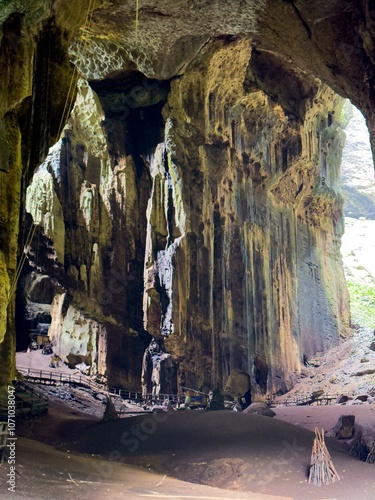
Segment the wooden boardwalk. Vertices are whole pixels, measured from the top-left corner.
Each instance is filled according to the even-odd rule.
[[[288,406],[307,406],[312,404],[321,405],[328,405],[333,404],[337,400],[340,395],[338,394],[332,395],[324,394],[315,398],[311,396],[307,396],[294,398],[287,398],[277,403],[277,405]]]
[[[160,394],[156,397],[149,392],[144,399],[141,391],[121,388],[110,387],[104,384],[101,384],[89,377],[81,374],[66,374],[55,371],[33,369],[18,367],[18,371],[23,375],[24,381],[36,384],[51,385],[67,385],[75,387],[85,387],[97,392],[105,394],[109,396],[118,397],[123,400],[128,400],[134,402],[145,402],[150,401],[176,403],[183,403],[185,400],[185,394]],[[286,398],[278,402],[277,405],[290,406],[325,405],[333,404],[339,396],[339,394],[323,394],[317,397],[308,396],[293,398]],[[275,402],[269,401],[270,405],[274,406]]]
[[[33,369],[18,367],[18,371],[23,375],[25,381],[36,384],[51,385],[55,386],[60,385],[67,385],[75,387],[85,387],[97,392],[103,393],[109,396],[116,396],[122,399],[137,402],[154,400],[174,403],[183,402],[185,399],[185,395],[167,394],[160,394],[156,397],[149,392],[144,399],[141,391],[130,390],[122,388],[116,388],[101,384],[84,375],[74,375],[61,373],[54,371]]]

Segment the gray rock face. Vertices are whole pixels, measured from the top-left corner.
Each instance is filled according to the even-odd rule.
[[[346,139],[343,155],[341,168],[342,180],[342,187],[345,198],[344,212],[346,217],[352,217],[356,218],[363,217],[367,219],[375,219],[375,194],[372,153],[366,123],[360,111],[353,107],[353,116],[345,129]]]
[[[150,394],[152,395],[150,396],[158,398],[160,394],[171,394],[174,388],[171,379],[173,364],[170,354],[163,352],[153,337],[150,344],[145,351],[143,358],[142,365],[141,382],[142,380],[142,394],[145,399]]]

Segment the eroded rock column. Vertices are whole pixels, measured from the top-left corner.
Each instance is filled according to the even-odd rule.
[[[252,395],[288,390],[299,373],[303,354],[308,355],[336,344],[348,332],[348,302],[339,249],[342,229],[342,202],[338,189],[338,172],[343,141],[339,118],[342,101],[334,92],[303,72],[296,71],[287,60],[274,59],[273,53],[253,49],[250,40],[228,43],[224,41],[207,48],[184,76],[173,82],[164,116],[169,117],[175,146],[171,159],[181,173],[182,202],[186,215],[185,235],[176,253],[173,286],[173,315],[174,333],[166,339],[165,345],[179,363],[179,381],[185,385],[196,387],[223,385],[234,369],[250,374]]]
[[[41,236],[34,239],[28,258],[31,267],[50,276],[57,286],[51,309],[51,324],[49,333],[57,353],[72,366],[82,360],[91,366],[91,372],[106,376],[109,384],[135,388],[139,386],[142,358],[146,337],[142,325],[143,266],[146,235],[146,206],[149,189],[148,170],[134,153],[135,160],[127,154],[126,129],[123,122],[107,119],[98,97],[83,79],[78,83],[78,93],[72,115],[60,139],[51,149],[44,163],[39,166],[28,189],[26,207]]]

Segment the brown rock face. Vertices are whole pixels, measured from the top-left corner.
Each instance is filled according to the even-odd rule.
[[[21,208],[24,204],[24,190],[34,168],[45,155],[56,136],[67,93],[72,70],[67,54],[67,41],[64,37],[64,33],[49,14],[47,4],[44,0],[36,0],[29,3],[24,8],[20,3],[17,12],[13,12],[14,6],[8,3],[0,7],[1,32],[0,53],[0,183],[1,206],[0,211],[0,281],[1,295],[0,318],[0,388],[15,375],[15,291],[20,268],[17,264],[17,258],[22,256],[19,246],[20,241],[25,242],[27,234],[19,230],[19,220],[24,221],[24,212]],[[53,51],[47,47],[54,47]]]
[[[153,334],[173,360],[173,386],[223,388],[231,374],[244,373],[254,397],[289,388],[298,374],[303,357],[326,349],[348,333],[348,299],[339,252],[342,229],[342,201],[339,191],[339,166],[344,138],[340,125],[342,100],[334,91],[349,97],[365,112],[371,133],[373,129],[373,12],[367,2],[261,2],[194,2],[161,0],[157,6],[145,0],[136,17],[134,1],[112,0],[88,12],[89,1],[76,1],[73,12],[66,2],[34,0],[16,15],[9,6],[0,8],[3,25],[0,58],[0,181],[2,203],[0,209],[0,354],[2,383],[15,376],[15,301],[11,291],[17,282],[17,256],[21,259],[30,226],[33,239],[27,247],[28,265],[23,267],[17,315],[36,319],[47,306],[51,316],[50,334],[62,357],[91,360],[93,370],[108,377],[110,384],[140,388],[143,354]],[[19,236],[19,219],[26,226]]]
[[[310,355],[335,343],[348,326],[347,308],[341,301],[346,294],[339,256],[339,239],[341,231],[341,202],[337,189],[342,133],[334,118],[340,114],[341,100],[327,87],[279,60],[277,69],[290,84],[284,88],[277,80],[262,78],[268,67],[274,68],[274,58],[265,52],[252,49],[248,40],[230,42],[225,40],[207,47],[184,75],[173,83],[164,116],[169,124],[166,137],[171,163],[178,168],[182,184],[182,209],[186,216],[183,238],[174,255],[173,332],[166,341],[169,350],[180,357],[179,374],[187,386],[223,385],[232,371],[243,370],[251,376],[253,394],[284,390],[292,384],[294,375],[298,373],[302,354]],[[271,98],[278,94],[278,102]]]

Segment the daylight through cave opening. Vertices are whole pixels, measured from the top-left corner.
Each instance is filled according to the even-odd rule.
[[[373,310],[375,306],[375,269],[373,259],[375,244],[374,232],[375,226],[375,190],[373,161],[368,130],[365,119],[360,111],[348,102],[345,106],[348,124],[345,129],[346,138],[341,168],[341,182],[344,199],[345,232],[342,238],[342,251],[346,278],[350,296],[351,322],[352,326],[358,329],[375,328],[375,323],[373,317]]]
[[[70,425],[58,425],[70,435],[59,436],[72,453],[79,450],[94,456],[69,459],[77,465],[69,485],[55,467],[58,451],[48,452],[48,470],[44,476],[39,445],[24,442],[20,434],[26,429],[56,443],[56,436],[47,435],[64,414],[51,412],[39,425],[17,424],[17,458],[25,467],[17,485],[19,496],[41,495],[58,476],[62,490],[74,489],[98,464],[98,454],[112,458],[111,492],[128,498],[147,487],[133,470],[125,484],[115,484],[123,475],[114,460],[164,466],[167,476],[158,484],[161,492],[176,493],[169,473],[215,486],[290,497],[320,497],[305,480],[312,437],[306,430],[250,414],[253,409],[273,415],[267,404],[307,395],[309,426],[314,414],[342,412],[342,402],[352,403],[350,414],[370,410],[374,395],[373,378],[375,288],[371,247],[361,243],[363,234],[375,234],[374,197],[363,175],[364,157],[354,160],[352,135],[344,97],[363,112],[375,151],[375,30],[373,2],[249,0],[182,1],[116,0],[105,1],[9,0],[0,3],[0,421],[5,421],[7,399],[28,369],[47,369],[49,380],[76,375],[96,391],[74,388],[70,393],[84,395],[91,424],[86,431],[80,403],[70,400],[65,412]],[[255,401],[249,412],[158,412],[120,421],[100,423],[100,436],[93,439],[92,417],[107,420],[116,416],[105,396],[123,391],[130,410],[181,409],[176,403],[186,395],[204,405],[209,392],[213,397],[212,409],[242,410]],[[331,452],[343,482],[331,485],[334,496],[371,496],[371,465],[346,460],[337,442]],[[348,430],[366,461],[374,462],[374,437]],[[312,407],[323,390],[338,404],[335,408]],[[90,485],[93,496],[100,496],[109,479],[100,474]],[[218,495],[201,484],[193,486],[199,496]],[[179,494],[192,492],[192,487],[179,482]],[[55,390],[65,398],[69,391],[60,386]],[[117,410],[124,410],[123,400],[117,399]],[[332,423],[323,426],[337,435]],[[276,408],[277,418],[288,408]],[[42,390],[53,395],[55,387]]]

